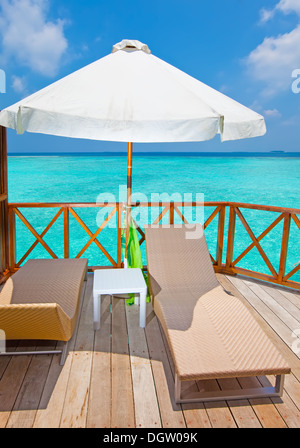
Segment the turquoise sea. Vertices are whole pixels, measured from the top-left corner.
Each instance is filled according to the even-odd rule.
[[[300,154],[296,157],[272,155],[219,155],[133,154],[133,190],[136,200],[175,200],[196,200],[203,197],[205,201],[231,201],[265,205],[300,208]],[[126,190],[127,159],[125,155],[87,155],[40,155],[8,156],[9,202],[96,202],[125,200],[124,194]],[[282,227],[282,222],[260,243],[277,271],[278,270]],[[39,234],[42,232],[59,209],[19,209]],[[256,237],[277,218],[277,213],[242,210]],[[57,256],[63,256],[63,217],[61,216],[45,236],[45,240]],[[70,256],[75,256],[90,238],[79,225],[73,217],[70,217]],[[292,221],[288,255],[287,271],[291,270],[300,260],[300,232]],[[17,217],[17,259],[19,259],[34,242],[35,238]],[[240,262],[239,266],[269,274],[269,270],[255,248]],[[75,209],[94,234],[102,218],[106,216],[100,209],[85,209]],[[113,219],[109,227],[102,232],[98,239],[112,256],[116,260],[116,232]],[[242,225],[238,221],[235,254],[235,258],[252,242]],[[83,255],[89,258],[90,265],[109,265],[110,263],[93,243]],[[208,243],[211,253],[215,254],[217,219],[206,230]],[[32,253],[30,257],[50,257],[39,243]],[[135,217],[141,222],[154,220],[156,216],[146,216],[144,211]],[[200,219],[206,219],[213,210],[205,207],[205,215]],[[291,279],[300,281],[300,274],[298,273]],[[195,219],[195,215],[190,215],[190,219]],[[143,247],[143,257],[147,256]]]

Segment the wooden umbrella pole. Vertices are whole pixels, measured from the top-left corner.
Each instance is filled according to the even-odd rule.
[[[127,248],[129,237],[130,228],[131,220],[131,206],[132,184],[132,146],[133,146],[131,142],[129,142],[128,145],[128,151],[127,172],[127,199],[126,220],[126,239],[125,250],[125,254],[126,264],[127,262]]]

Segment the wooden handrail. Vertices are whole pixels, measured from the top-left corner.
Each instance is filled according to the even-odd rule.
[[[151,202],[133,203],[131,207],[153,207],[158,208],[158,215],[151,219],[153,225],[160,225],[164,217],[168,218],[169,224],[175,224],[175,218],[181,222],[189,224],[185,212],[186,208],[195,207],[213,208],[204,223],[205,232],[212,222],[217,222],[217,230],[216,253],[211,255],[211,259],[216,271],[234,275],[239,274],[294,288],[300,290],[300,282],[291,278],[300,271],[300,264],[294,265],[290,272],[286,272],[288,249],[292,221],[300,232],[300,209],[222,201],[196,202],[174,202]],[[96,244],[101,253],[105,256],[113,267],[122,267],[122,212],[125,204],[119,202],[83,203],[60,203],[54,202],[52,203],[8,203],[8,209],[10,237],[10,269],[13,271],[21,265],[39,243],[45,248],[52,257],[56,258],[55,253],[43,239],[48,231],[61,215],[63,216],[63,233],[64,257],[69,258],[70,233],[69,229],[71,216],[75,219],[90,238],[83,246],[77,255],[79,259],[91,244]],[[55,215],[40,235],[18,209],[26,209],[49,208],[58,209]],[[16,215],[35,237],[35,241],[17,263],[16,257],[16,236],[15,219]],[[278,214],[269,226],[257,236],[241,210],[248,210],[269,212]],[[281,236],[278,240],[278,251],[280,258],[278,265],[278,271],[275,263],[267,255],[260,242],[283,220],[283,227]],[[88,226],[76,212],[75,208],[105,208],[109,209],[106,217],[95,232],[92,232]],[[117,219],[116,232],[117,254],[117,260],[103,246],[98,239],[101,232],[116,213]],[[255,247],[271,274],[266,274],[255,270],[247,269],[236,265]],[[234,250],[236,246],[237,220],[242,224],[251,240],[251,244],[233,259]],[[140,236],[140,245],[145,242],[145,232],[134,221]],[[227,242],[227,251],[224,255],[224,248]],[[228,222],[226,217],[229,209]]]
[[[177,207],[183,206],[188,207],[204,206],[205,207],[230,206],[247,209],[276,212],[281,213],[300,214],[300,209],[296,208],[291,208],[276,206],[272,206],[225,201],[215,201],[199,202],[195,201],[187,202],[177,202],[179,201],[169,202],[164,201],[160,202],[139,202],[130,204],[133,207],[156,207],[163,206],[161,207],[169,206],[170,203]],[[99,203],[93,202],[80,203],[74,202],[68,202],[64,203],[60,202],[46,203],[42,202],[40,203],[34,202],[36,203],[9,203],[9,207],[16,208],[49,208],[58,207],[56,208],[65,207],[81,208],[94,207],[110,207],[117,206],[123,203],[115,202],[103,202]]]
[[[252,209],[264,211],[268,211],[281,213],[283,212],[295,214],[300,214],[300,209],[291,208],[276,206],[259,205],[255,204],[240,203],[234,202],[230,202],[229,205],[232,205],[236,207],[248,209]]]

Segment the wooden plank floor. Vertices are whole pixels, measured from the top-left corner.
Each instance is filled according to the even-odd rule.
[[[124,299],[106,297],[103,301],[101,320],[101,330],[93,332],[92,303],[92,290],[93,278],[91,273],[84,285],[80,315],[65,365],[61,368],[58,355],[45,355],[6,357],[0,357],[0,428],[42,427],[53,428],[63,427],[116,428],[245,428],[300,427],[300,358],[293,351],[300,351],[300,293],[244,278],[218,275],[219,281],[227,291],[238,296],[248,305],[271,338],[292,366],[292,374],[286,376],[283,398],[263,398],[250,400],[222,401],[192,405],[175,405],[173,398],[174,369],[169,350],[159,324],[149,303],[147,311],[147,329],[139,328],[139,307],[126,305]],[[253,386],[257,384],[273,383],[273,378],[261,377],[192,383],[187,383],[185,387],[197,389],[205,387],[210,390]],[[10,350],[35,350],[53,348],[55,344],[50,342],[8,342]]]

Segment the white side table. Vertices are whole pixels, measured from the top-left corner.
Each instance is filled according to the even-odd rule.
[[[131,268],[126,269],[100,269],[94,271],[93,296],[94,318],[94,330],[100,330],[101,300],[101,296],[104,295],[124,294],[129,293],[139,294],[140,316],[140,327],[145,328],[146,322],[146,308],[147,286],[143,275],[141,269]],[[137,297],[134,302],[138,304]]]

